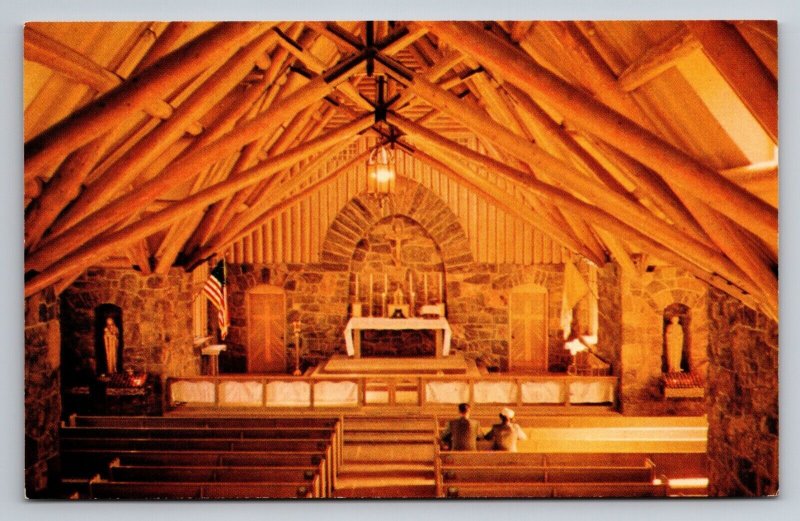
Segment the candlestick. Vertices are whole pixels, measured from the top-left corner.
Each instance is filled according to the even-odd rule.
[[[359,275],[355,273],[355,301],[359,301]]]
[[[370,282],[369,289],[369,300],[368,307],[369,309],[368,316],[372,317],[373,313],[373,296],[374,286],[373,275],[371,272],[369,282]]]
[[[427,273],[425,273],[424,276],[424,284],[423,301],[423,305],[427,304],[428,302],[428,280]]]
[[[439,276],[439,303],[443,302],[443,275],[440,271]]]
[[[388,274],[385,273],[384,276],[384,293],[388,293]]]

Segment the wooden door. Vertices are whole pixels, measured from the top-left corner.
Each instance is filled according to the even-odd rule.
[[[526,285],[513,288],[510,294],[509,313],[509,370],[542,371],[548,371],[548,336],[547,327],[548,305],[548,295],[546,289],[537,285]]]
[[[246,299],[248,341],[247,346],[247,369],[249,373],[270,373],[286,371],[285,324],[285,297],[282,289],[271,286],[259,286],[248,291]]]

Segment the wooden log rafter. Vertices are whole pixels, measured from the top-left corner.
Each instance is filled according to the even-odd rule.
[[[324,149],[373,125],[370,117],[366,116],[327,134],[323,137],[281,154],[250,169],[244,174],[209,187],[119,230],[112,230],[96,236],[48,266],[46,270],[33,274],[27,282],[25,287],[26,297],[49,286],[83,266],[97,262],[103,259],[136,241],[143,239],[182,218],[189,212],[195,211],[262,180],[266,176],[272,175],[320,150]]]
[[[61,218],[56,233],[75,225],[114,197],[122,188],[127,187],[142,170],[181,136],[187,123],[194,121],[204,114],[223,98],[253,67],[258,56],[263,54],[269,46],[273,45],[277,37],[273,32],[267,31],[236,52],[196,90],[181,104],[170,119],[162,123],[146,135],[113,164],[100,179],[85,188],[80,197],[74,201],[67,213]]]
[[[537,180],[527,173],[516,170],[440,136],[411,122],[404,118],[390,114],[386,119],[411,136],[426,140],[459,155],[518,181],[540,195],[553,199],[553,195],[558,194],[556,200],[564,199],[564,194],[574,197],[566,191],[576,191],[597,206],[592,212],[584,215],[595,218],[601,213],[607,216],[622,215],[622,221],[629,223],[626,226],[637,230],[639,234],[647,236],[649,241],[657,241],[662,245],[659,250],[666,248],[703,268],[708,273],[718,273],[738,286],[758,295],[762,294],[746,274],[736,265],[718,251],[690,237],[685,235],[640,207],[632,206],[628,200],[621,197],[614,197],[611,192],[606,192],[605,196],[595,197],[590,193],[581,193],[580,189],[595,182],[578,174],[578,176],[566,174],[570,181],[569,185],[556,182],[554,186]],[[485,132],[473,125],[473,131],[480,134]],[[582,178],[581,182],[576,182],[577,178]]]
[[[318,76],[255,118],[240,126],[208,145],[176,160],[163,172],[134,191],[116,199],[84,219],[91,230],[107,229],[128,216],[131,208],[142,209],[167,189],[197,173],[203,167],[237,151],[242,147],[278,125],[291,115],[329,94],[339,82],[345,81],[347,75],[342,73],[329,81],[323,76]],[[85,241],[84,229],[79,223],[60,235],[42,243],[38,249],[27,256],[26,268],[40,271]],[[362,60],[347,58],[338,66],[351,70],[362,66]]]
[[[24,59],[36,62],[57,72],[102,94],[114,88],[123,83],[124,79],[115,73],[108,70],[75,50],[68,47],[40,32],[29,25],[24,28]],[[166,101],[159,99],[143,105],[142,110],[154,117],[161,119],[168,119],[175,109]],[[202,131],[202,127],[196,123],[187,130],[194,134]]]
[[[707,166],[667,143],[621,114],[597,101],[540,66],[522,50],[469,22],[455,22],[432,25],[426,22],[420,22],[449,44],[473,55],[479,62],[532,95],[540,96],[557,110],[583,128],[609,143],[625,143],[630,155],[660,174],[667,182],[691,191],[705,193],[716,199],[715,209],[754,233],[768,244],[776,244],[777,212],[757,197],[729,181]]]
[[[25,148],[25,178],[35,176],[50,165],[60,161],[68,154],[111,128],[119,121],[131,116],[152,100],[162,98],[176,87],[194,76],[222,57],[230,54],[231,50],[252,39],[263,27],[259,23],[237,23],[219,24],[185,45],[165,56],[135,77],[135,81],[127,81],[54,125],[26,143]]]
[[[770,137],[776,144],[778,136],[778,124],[777,83],[772,75],[734,26],[726,22],[718,21],[687,21],[686,24],[691,32],[701,43],[705,53]]]

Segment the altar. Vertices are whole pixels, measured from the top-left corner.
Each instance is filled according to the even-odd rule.
[[[452,331],[447,320],[443,318],[428,319],[424,318],[396,318],[374,317],[352,317],[348,322],[344,332],[347,351],[348,356],[361,357],[361,331],[366,330],[431,330],[435,331],[436,347],[435,352],[437,358],[449,356]]]

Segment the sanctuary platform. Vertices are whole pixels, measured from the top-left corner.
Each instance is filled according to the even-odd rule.
[[[398,357],[378,357],[354,358],[342,355],[335,355],[312,371],[311,376],[340,375],[349,375],[353,376],[370,375],[460,375],[479,377],[481,373],[473,360],[467,360],[460,353],[442,358]]]

